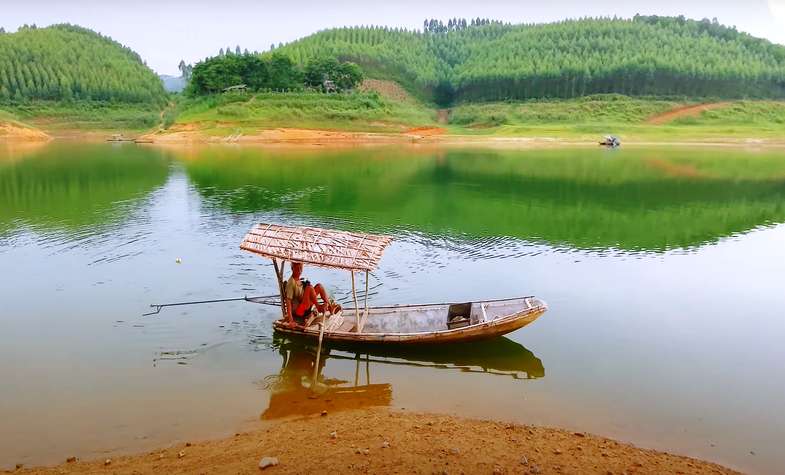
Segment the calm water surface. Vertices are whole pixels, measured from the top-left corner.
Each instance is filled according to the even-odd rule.
[[[656,149],[527,151],[391,148],[334,151],[219,147],[171,150],[126,146],[60,144],[20,148],[0,144],[0,468],[144,450],[172,442],[227,435],[265,420],[322,410],[377,405],[566,427],[619,438],[645,446],[713,460],[755,473],[782,473],[785,462],[781,448],[785,435],[785,153],[770,151]],[[312,349],[273,337],[271,325],[277,309],[242,303],[170,309],[154,317],[141,317],[151,303],[275,293],[274,273],[266,261],[237,248],[245,232],[256,222],[306,224],[392,234],[396,239],[371,279],[373,304],[461,301],[535,294],[547,300],[552,310],[531,326],[490,343],[409,353],[369,354],[331,350],[322,377],[345,390],[320,404],[308,399],[304,387],[314,363]],[[328,281],[339,298],[347,296],[351,286],[345,273],[306,268],[310,280]]]

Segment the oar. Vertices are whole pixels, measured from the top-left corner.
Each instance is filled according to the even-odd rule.
[[[181,302],[161,304],[151,304],[150,307],[155,309],[154,311],[141,315],[144,316],[159,314],[163,308],[167,307],[205,304],[238,301],[247,301],[267,305],[272,305],[277,306],[281,304],[278,302],[273,302],[263,301],[266,299],[271,299],[279,296],[276,293],[275,295],[265,296],[249,297],[220,299],[196,301]]]

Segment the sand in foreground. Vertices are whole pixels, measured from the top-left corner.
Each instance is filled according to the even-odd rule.
[[[729,474],[737,472],[715,464],[635,447],[592,435],[496,422],[469,420],[448,416],[394,412],[383,409],[372,409],[307,417],[279,422],[268,428],[240,434],[228,439],[183,444],[141,455],[118,457],[110,461],[73,462],[50,468],[23,469],[14,473],[130,474],[153,473],[293,474],[298,473],[441,473],[491,474],[495,473],[590,474]],[[279,465],[262,470],[258,467],[261,457],[277,457]]]

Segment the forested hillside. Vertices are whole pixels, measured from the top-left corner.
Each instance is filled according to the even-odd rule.
[[[637,16],[633,19],[584,19],[537,25],[513,25],[485,20],[451,20],[446,24],[427,20],[422,32],[380,27],[344,28],[323,31],[276,49],[302,64],[312,58],[326,55],[358,63],[370,77],[395,79],[421,97],[445,104],[458,100],[476,100],[481,101],[541,98],[570,98],[599,93],[617,93],[635,96],[677,96],[731,98],[785,98],[785,48],[708,20],[696,21],[681,18]]]
[[[0,103],[22,104],[32,101],[104,101],[118,103],[163,103],[166,94],[159,79],[142,61],[135,52],[110,39],[85,28],[68,25],[57,25],[45,28],[25,27],[14,33],[0,33]]]

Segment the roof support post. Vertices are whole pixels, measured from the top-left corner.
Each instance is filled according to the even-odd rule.
[[[361,331],[360,324],[360,320],[359,307],[356,293],[355,276],[354,269],[351,272],[351,278],[352,292],[354,304],[356,321],[356,330],[359,334]]]
[[[369,272],[370,271],[366,270],[365,275],[365,285],[364,306],[364,310],[365,318],[367,318],[368,308],[367,304],[368,300],[369,284]]]
[[[283,281],[283,268],[285,263],[282,259],[280,269],[279,267],[277,259],[273,258],[272,260],[275,271],[277,284],[279,290],[281,305],[282,316],[285,320],[287,315],[286,308]]]

